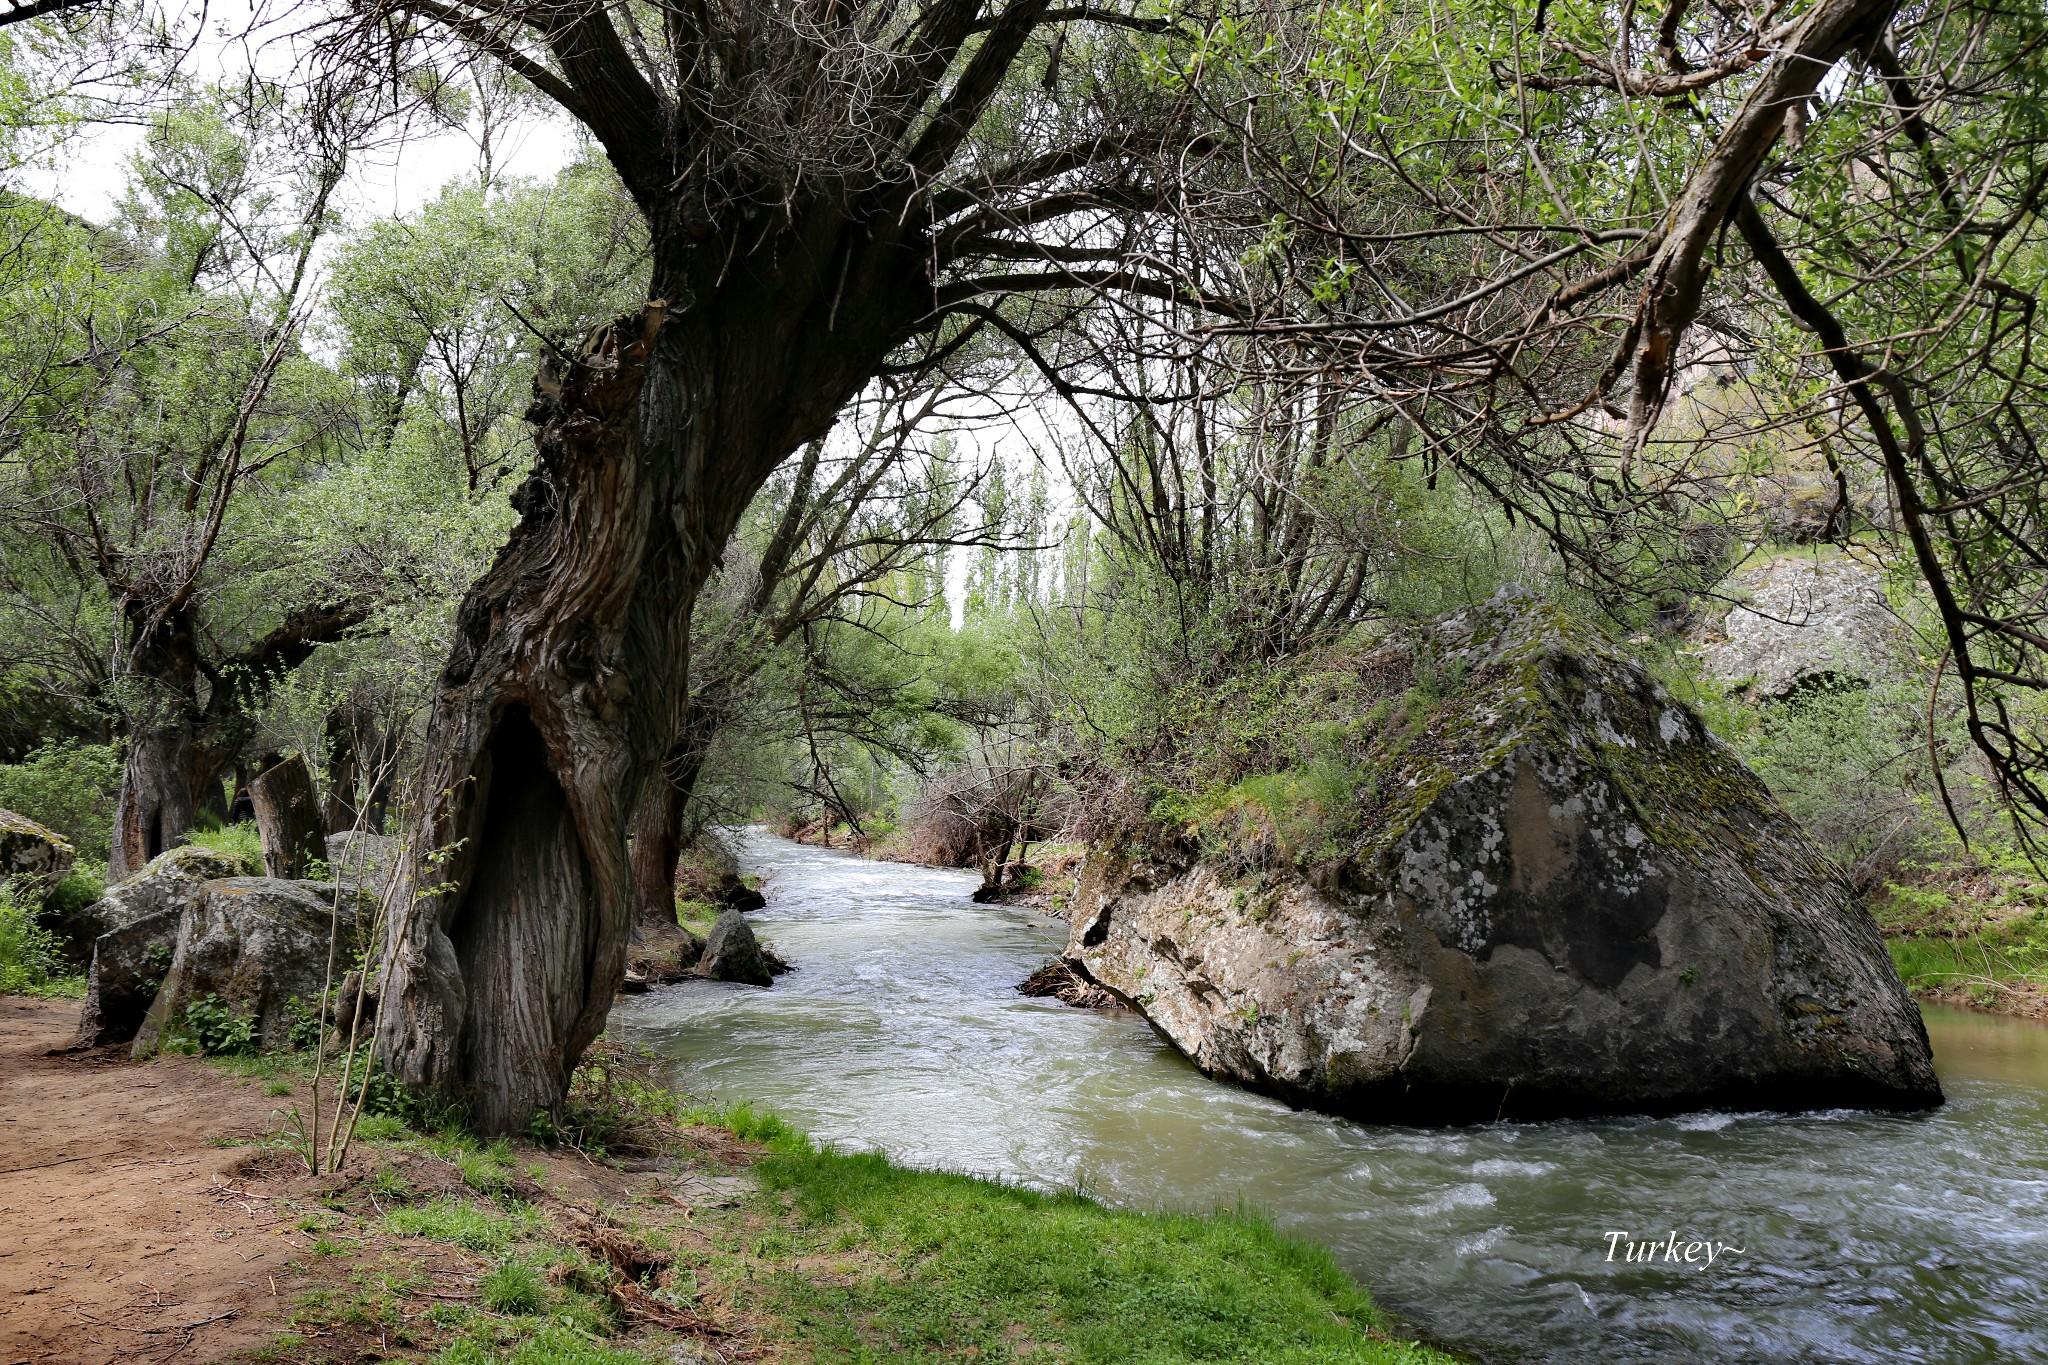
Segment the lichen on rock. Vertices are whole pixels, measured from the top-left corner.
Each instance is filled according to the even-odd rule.
[[[1734,754],[1603,635],[1555,608],[1511,592],[1438,622],[1414,645],[1354,660],[1352,684],[1315,683],[1354,716],[1324,736],[1355,781],[1325,785],[1314,838],[1246,795],[1304,784],[1238,779],[1209,800],[1154,803],[1171,818],[1092,855],[1075,902],[1068,956],[1139,1009],[1202,1068],[1305,1105],[1386,1121],[1463,1120],[1712,1107],[1919,1106],[1940,1102],[1924,1032],[1867,915],[1851,903],[1845,883]]]
[[[74,847],[61,836],[37,822],[14,812],[0,809],[0,883],[12,883],[38,900],[47,897],[70,870],[76,855]]]

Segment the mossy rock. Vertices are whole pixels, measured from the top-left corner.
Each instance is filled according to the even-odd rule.
[[[1241,824],[1220,841],[1201,822],[1092,859],[1076,903],[1070,952],[1094,978],[1132,1001],[1202,1068],[1307,1105],[1392,1122],[1715,1108],[1922,1107],[1941,1100],[1924,1031],[1868,915],[1852,904],[1845,882],[1736,756],[1595,628],[1512,591],[1437,623],[1396,661],[1369,655],[1354,672],[1376,683],[1349,689],[1359,780],[1312,859],[1248,856]]]

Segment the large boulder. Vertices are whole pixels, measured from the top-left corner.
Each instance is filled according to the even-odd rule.
[[[76,856],[74,847],[59,835],[38,823],[12,811],[0,810],[0,883],[12,883],[23,888],[38,902],[47,897],[70,870]]]
[[[765,987],[773,984],[770,963],[752,930],[738,909],[727,909],[721,913],[706,936],[704,947],[696,969],[699,974],[713,979]]]
[[[356,830],[342,830],[325,838],[326,859],[331,876],[346,887],[366,894],[381,901],[388,895],[400,870],[399,843],[394,837]]]
[[[175,848],[152,860],[133,877],[107,889],[100,900],[71,911],[54,920],[50,926],[84,960],[89,960],[100,937],[137,921],[171,911],[171,931],[174,935],[178,913],[206,881],[242,875],[252,869],[242,857],[190,845]]]
[[[330,935],[335,934],[333,966],[337,982],[359,946],[354,938],[359,920],[357,897],[331,883],[286,881],[257,877],[235,877],[206,883],[185,909],[169,968],[134,1042],[137,1056],[153,1052],[194,1002],[206,997],[255,1020],[258,1039],[265,1048],[287,1043],[295,1014],[305,1018],[317,1013],[330,966]]]
[[[170,968],[183,911],[182,904],[140,916],[101,935],[94,944],[85,999],[73,1048],[89,1048],[127,1042],[135,1038]]]
[[[1547,607],[1508,594],[1440,623],[1419,647],[1358,661],[1357,672],[1383,700],[1351,718],[1352,733],[1371,736],[1365,780],[1351,793],[1339,855],[1305,866],[1232,852],[1196,822],[1090,856],[1073,909],[1069,958],[1134,1005],[1200,1068],[1300,1104],[1378,1122],[1429,1122],[1702,1108],[1927,1107],[1941,1102],[1925,1032],[1868,915],[1851,904],[1845,883],[1733,753],[1605,639]]]
[[[170,967],[184,910],[208,881],[241,875],[248,868],[240,857],[194,846],[183,846],[162,854],[129,880],[109,888],[100,900],[64,916],[57,929],[69,944],[85,946],[80,958],[88,965],[87,993],[74,1046],[90,1048],[133,1039]]]
[[[1736,575],[1726,587],[1737,601],[1721,618],[1695,633],[1706,673],[1757,700],[1780,699],[1804,686],[1856,684],[1895,673],[1910,643],[1910,633],[1890,606],[1882,570],[1855,558],[1787,555]]]

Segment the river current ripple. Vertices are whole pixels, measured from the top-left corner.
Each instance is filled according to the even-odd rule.
[[[1196,1210],[1250,1206],[1319,1243],[1423,1335],[1493,1361],[2048,1362],[2048,1027],[1950,1011],[1928,1012],[1948,1105],[1929,1114],[1729,1114],[1495,1125],[1455,1130],[1370,1127],[1300,1111],[1201,1076],[1135,1016],[1091,1013],[1018,996],[1012,986],[1064,944],[1064,926],[1031,911],[970,903],[974,875],[866,861],[746,831],[742,863],[768,879],[769,908],[751,917],[764,939],[800,966],[769,990],[693,981],[620,1002],[613,1029],[673,1061],[672,1083],[698,1095],[755,1101],[842,1148],[880,1149],[898,1161],[1089,1193],[1115,1205]],[[1608,1233],[1739,1246],[1713,1264],[1628,1263]]]

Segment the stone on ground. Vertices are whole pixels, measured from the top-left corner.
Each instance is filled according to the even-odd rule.
[[[252,869],[241,857],[191,845],[175,848],[155,858],[129,879],[108,888],[101,899],[71,913],[53,927],[65,940],[81,945],[81,957],[89,957],[98,938],[135,921],[167,910],[180,911],[205,881],[243,875]]]
[[[75,850],[69,842],[37,822],[11,811],[0,810],[0,883],[13,882],[38,902],[48,897],[69,871],[75,858]]]
[[[68,916],[60,930],[70,941],[83,943],[89,964],[87,994],[74,1047],[92,1047],[130,1041],[136,1034],[170,966],[184,909],[208,881],[240,875],[248,869],[242,858],[195,846],[181,846],[158,856],[132,878],[108,889],[102,899]]]

